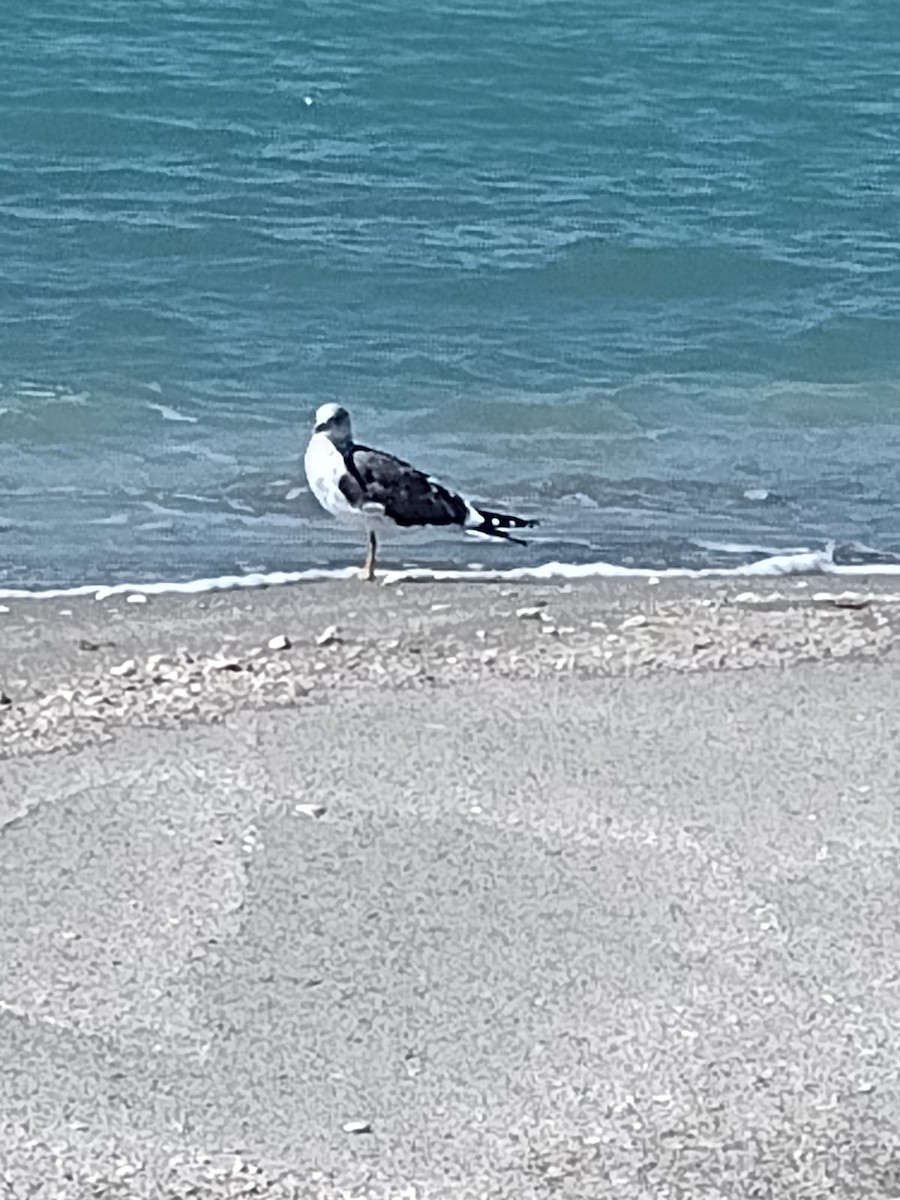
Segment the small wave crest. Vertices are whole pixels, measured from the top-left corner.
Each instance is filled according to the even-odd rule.
[[[173,422],[188,423],[195,424],[199,422],[197,417],[185,414],[170,406],[162,403],[149,403],[145,406],[149,409],[157,412],[163,420]]]
[[[616,579],[644,580],[761,577],[778,577],[794,575],[833,575],[847,577],[900,576],[900,562],[845,564],[835,562],[833,544],[822,550],[774,554],[754,562],[731,567],[684,568],[680,567],[657,569],[626,566],[602,561],[579,563],[553,561],[538,565],[504,569],[437,569],[419,568],[390,571],[381,576],[381,582],[388,586],[409,582],[480,582]],[[186,581],[163,581],[124,583],[108,586],[88,584],[70,588],[41,590],[0,588],[0,600],[71,598],[90,595],[98,600],[137,594],[148,596],[171,594],[194,595],[218,591],[264,588],[352,578],[357,572],[354,567],[336,569],[314,568],[298,571],[253,572],[241,575],[225,575]]]

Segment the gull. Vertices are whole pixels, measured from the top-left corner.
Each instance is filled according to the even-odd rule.
[[[313,432],[305,454],[304,465],[310,488],[321,506],[344,523],[355,523],[367,532],[368,550],[359,576],[368,581],[374,580],[378,532],[419,527],[456,527],[475,534],[503,539],[522,545],[527,543],[508,532],[535,526],[537,521],[486,510],[443,486],[433,478],[391,454],[359,444],[353,440],[350,416],[344,407],[329,402],[316,410]]]

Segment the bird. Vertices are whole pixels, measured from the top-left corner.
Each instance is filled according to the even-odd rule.
[[[430,476],[394,455],[354,442],[349,412],[338,403],[320,405],[315,414],[313,431],[305,453],[304,464],[309,487],[321,506],[344,523],[355,523],[367,532],[367,553],[359,576],[366,581],[374,581],[378,532],[419,527],[447,526],[524,545],[528,543],[510,532],[537,526],[537,520],[487,510],[450,490]]]

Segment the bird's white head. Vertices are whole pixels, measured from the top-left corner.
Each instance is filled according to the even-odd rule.
[[[348,412],[341,406],[335,403],[329,403],[319,407],[315,413],[314,434],[323,434],[336,445],[348,444],[352,439],[351,424]]]

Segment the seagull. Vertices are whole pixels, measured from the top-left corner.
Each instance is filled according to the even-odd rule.
[[[360,524],[368,534],[368,551],[359,577],[370,582],[374,579],[378,531],[429,526],[455,526],[474,533],[527,544],[508,530],[533,527],[538,521],[490,511],[477,506],[395,456],[354,442],[348,410],[331,402],[316,410],[313,432],[305,454],[304,465],[310,488],[321,506],[343,522]]]

